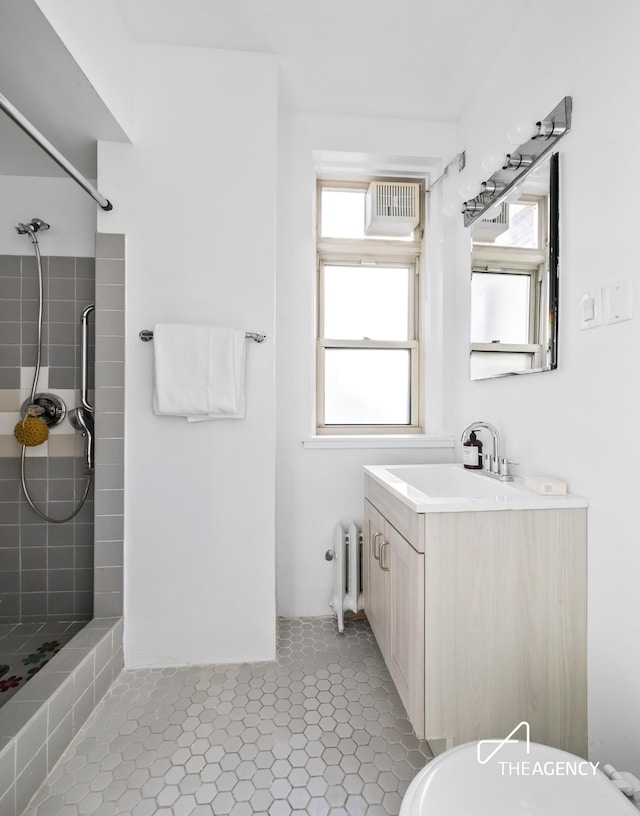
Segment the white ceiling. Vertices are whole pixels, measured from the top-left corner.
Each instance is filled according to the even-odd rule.
[[[279,56],[281,68],[281,100],[283,107],[298,110],[448,120],[457,120],[481,79],[483,66],[500,55],[501,45],[519,22],[527,4],[521,0],[315,0],[114,0],[133,38],[138,41],[273,53]]]
[[[295,110],[457,121],[482,77],[482,66],[500,57],[501,45],[519,22],[526,6],[523,0],[340,0],[114,0],[130,33],[136,41],[269,53],[279,58],[281,107]],[[87,178],[95,177],[95,140],[123,140],[124,134],[60,41],[33,0],[0,0],[0,90]],[[59,175],[63,172],[7,117],[0,112],[0,175]]]

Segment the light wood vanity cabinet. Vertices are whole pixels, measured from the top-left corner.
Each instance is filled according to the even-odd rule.
[[[365,481],[364,570],[365,612],[418,738],[446,741],[447,747],[478,739],[503,738],[523,719],[531,725],[531,739],[586,757],[586,508],[460,512],[414,513],[368,476]]]
[[[424,616],[415,612],[424,609],[424,556],[416,551],[370,503],[366,502],[365,509],[364,586],[367,616],[390,673],[418,737],[424,737]]]
[[[389,635],[389,627],[387,623],[389,616],[389,585],[388,574],[381,568],[379,558],[379,548],[384,537],[385,521],[383,517],[369,502],[365,502],[363,546],[363,579],[366,614],[381,651],[387,662]]]

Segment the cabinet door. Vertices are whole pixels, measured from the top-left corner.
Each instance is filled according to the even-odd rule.
[[[388,573],[380,568],[379,552],[384,540],[384,518],[369,502],[365,502],[364,567],[363,571],[364,585],[364,602],[366,614],[379,647],[385,659],[388,653],[389,629],[388,621],[389,588]]]
[[[424,555],[417,552],[388,522],[385,526],[385,538],[381,548],[380,563],[383,572],[388,576],[390,587],[388,622],[388,647],[387,664],[399,694],[407,710],[408,717],[420,739],[424,736],[424,671],[425,651],[424,628]]]

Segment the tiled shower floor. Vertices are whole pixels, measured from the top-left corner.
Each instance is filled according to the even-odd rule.
[[[427,743],[416,740],[366,620],[348,623],[345,635],[338,635],[334,619],[279,620],[277,661],[268,663],[122,672],[29,806],[27,816],[241,816],[264,814],[275,816],[385,816],[398,813],[402,797],[411,779],[431,756]]]
[[[0,707],[6,702],[32,677],[81,629],[86,625],[86,621],[79,622],[64,622],[0,624]]]

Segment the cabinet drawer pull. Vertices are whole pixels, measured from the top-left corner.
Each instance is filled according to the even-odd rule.
[[[390,571],[390,566],[384,566],[382,556],[383,548],[389,546],[389,542],[385,541],[380,545],[379,552],[379,562],[380,568],[384,571]]]
[[[379,532],[373,535],[372,542],[372,552],[375,559],[379,561],[380,555],[380,547],[379,545],[376,552],[376,542],[378,538],[383,536],[383,533]]]

